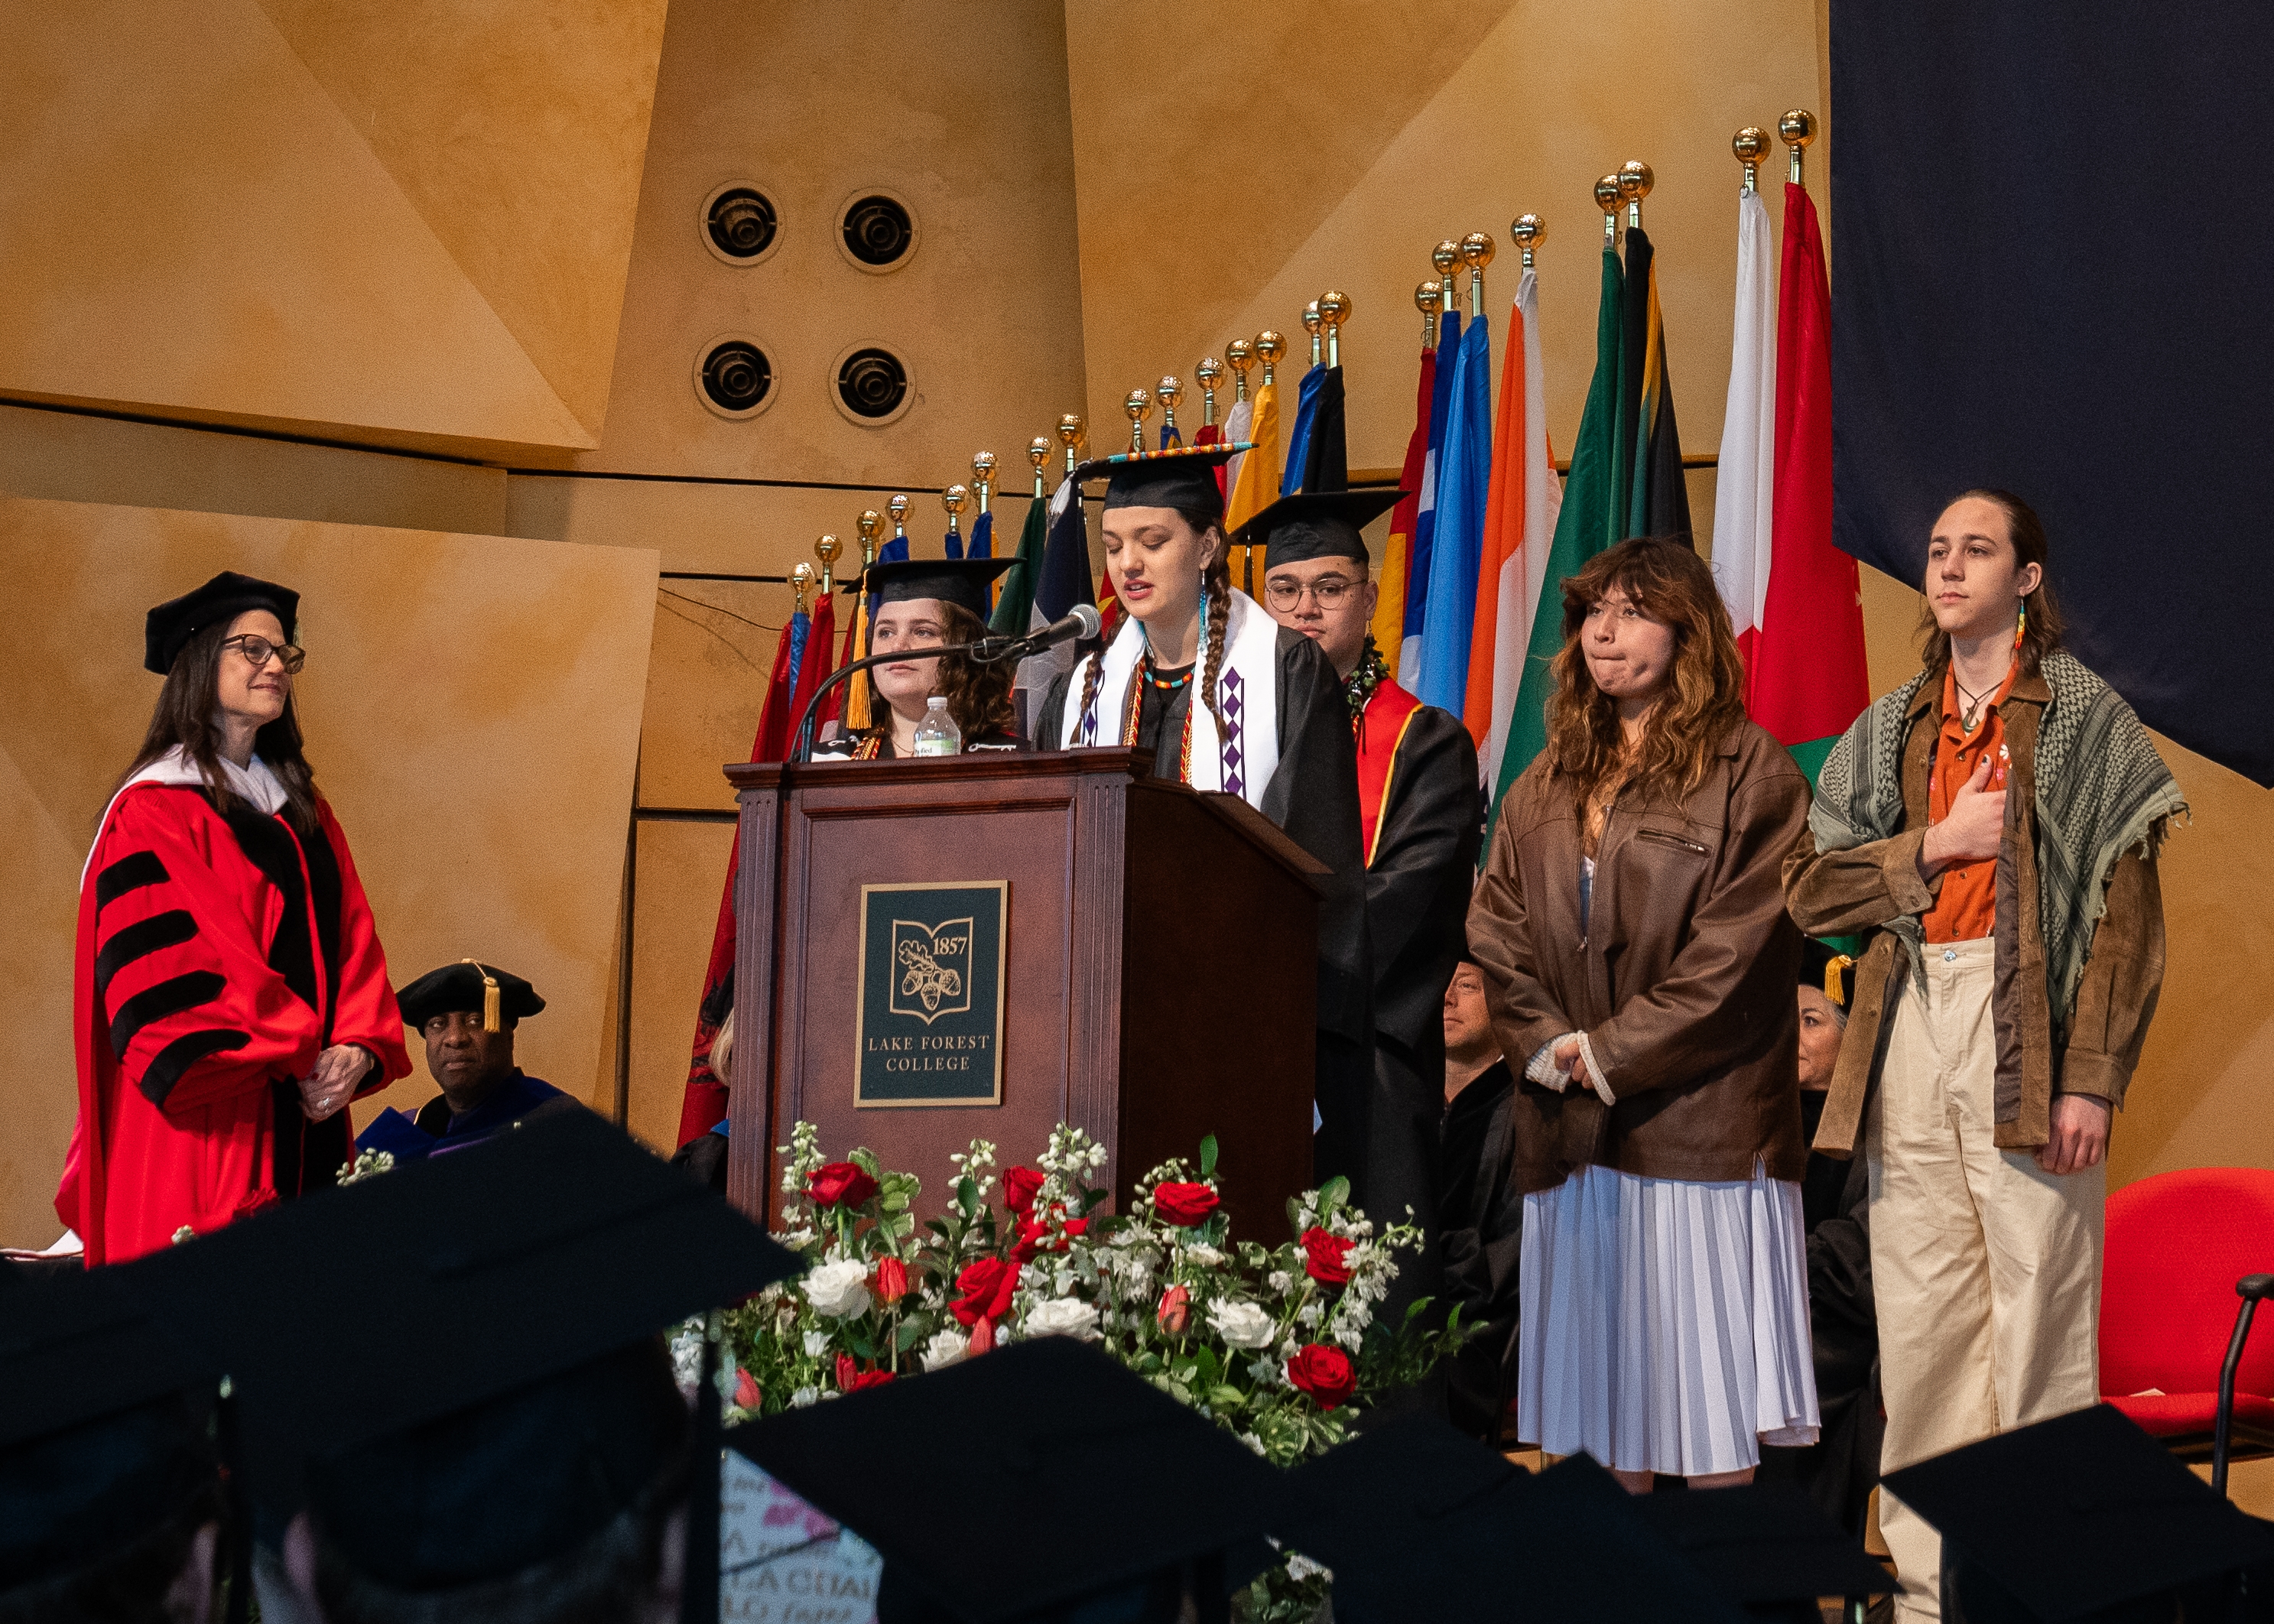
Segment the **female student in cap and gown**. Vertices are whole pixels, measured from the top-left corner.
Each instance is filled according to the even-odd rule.
[[[1257,603],[1231,585],[1222,498],[1214,473],[1229,451],[1174,451],[1080,467],[1073,483],[1108,477],[1103,526],[1110,583],[1126,617],[1104,648],[1092,646],[1046,690],[1035,733],[1041,748],[1136,747],[1153,751],[1155,774],[1245,799],[1328,868],[1320,901],[1315,1165],[1319,1177],[1347,1176],[1360,1206],[1370,1205],[1365,1180],[1373,1070],[1372,976],[1355,763],[1348,711],[1334,670],[1310,639],[1278,627]],[[1375,1199],[1368,1208],[1380,1222],[1403,1221],[1404,1192],[1389,1192],[1396,1207]]]
[[[80,1109],[56,1205],[59,1217],[82,1237],[89,1266],[136,1257],[332,1181],[350,1150],[347,1102],[409,1072],[402,1023],[369,908],[340,825],[313,784],[291,697],[304,654],[291,644],[298,594],[273,583],[227,571],[147,614],[145,668],[165,678],[145,741],[104,814],[81,880],[74,1008]]]
[[[849,680],[868,684],[872,726],[816,745],[812,759],[892,759],[914,756],[915,731],[933,695],[944,696],[967,749],[1017,748],[1011,691],[1015,667],[1011,662],[980,663],[960,652],[928,658],[912,658],[874,666]],[[863,574],[859,589],[877,598],[867,651],[873,655],[974,642],[986,635],[990,583],[1017,560],[1006,558],[967,560],[922,559],[873,565]]]

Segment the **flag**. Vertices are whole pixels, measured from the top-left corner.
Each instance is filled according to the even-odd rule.
[[[1427,457],[1436,361],[1435,349],[1425,346],[1421,351],[1413,431],[1410,436],[1398,485],[1407,493],[1394,510],[1377,583],[1377,605],[1371,628],[1377,651],[1392,680],[1399,673],[1409,581],[1409,562]],[[1426,590],[1426,581],[1416,590]]]
[[[1306,372],[1299,383],[1297,409],[1288,439],[1285,460],[1279,484],[1278,495],[1293,494],[1304,489],[1303,479],[1307,465],[1321,395],[1329,370],[1321,364],[1314,364]]]
[[[1252,440],[1253,402],[1244,396],[1235,402],[1227,416],[1221,435],[1221,440],[1235,444]],[[1233,455],[1216,472],[1220,490],[1224,494],[1228,509],[1231,493],[1236,486],[1239,470],[1249,454],[1243,452]]]
[[[944,538],[943,550],[945,558],[951,560],[960,560],[965,556],[965,545],[963,537],[952,517],[949,527]]]
[[[1457,355],[1460,324],[1457,312],[1448,311],[1442,316],[1436,361],[1433,374],[1429,430],[1413,534],[1408,554],[1404,620],[1398,666],[1410,678],[1418,680],[1421,667],[1434,532],[1436,503],[1453,372]]]
[[[1547,433],[1535,270],[1525,269],[1512,304],[1478,581],[1465,718],[1478,749],[1485,785],[1498,785],[1534,618],[1544,587],[1548,552],[1560,496]]]
[[[1049,502],[1048,534],[1027,630],[1040,630],[1067,614],[1077,603],[1096,603],[1090,568],[1088,529],[1080,486],[1070,475],[1062,481]],[[1040,693],[1059,672],[1072,667],[1077,646],[1070,642],[1020,661],[1014,686]]]
[[[1542,578],[1544,583],[1531,624],[1522,678],[1491,799],[1494,813],[1512,782],[1547,745],[1546,703],[1555,689],[1551,665],[1562,646],[1562,617],[1559,583],[1623,537],[1627,492],[1614,479],[1623,460],[1618,455],[1619,403],[1623,370],[1625,283],[1615,249],[1604,248],[1598,317],[1597,357]]]
[[[1654,536],[1694,545],[1664,343],[1652,245],[1639,226],[1628,230],[1623,364],[1630,394],[1621,404],[1632,411],[1630,483],[1624,536]]]
[[[967,545],[966,556],[975,560],[992,558],[992,513],[990,509],[977,515]],[[988,586],[990,606],[999,596],[1001,583],[999,578]]]
[[[829,667],[833,672],[858,657],[865,643],[866,598],[856,593],[848,614],[841,658]],[[851,724],[853,695],[847,692],[852,682],[832,688],[816,716],[817,726],[843,718]],[[862,702],[860,727],[867,726],[865,699]]]
[[[1306,492],[1338,492],[1349,489],[1347,446],[1345,375],[1341,366],[1329,368],[1320,385],[1314,404],[1313,419],[1300,466],[1299,491]]]
[[[727,1114],[727,1090],[708,1064],[712,1044],[727,1014],[727,994],[737,950],[734,902],[739,864],[739,831],[732,845],[701,996],[677,1141],[681,1146],[713,1128]],[[817,599],[810,616],[795,611],[778,643],[775,659],[749,758],[753,762],[784,760],[794,741],[792,734],[805,703],[830,669],[828,654],[833,626],[832,598],[825,593]]]
[[[1777,371],[1775,289],[1772,278],[1772,234],[1766,206],[1756,191],[1741,192],[1732,360],[1720,451],[1713,537],[1713,572],[1747,670],[1748,692],[1770,570]]]
[[[1492,462],[1491,356],[1488,320],[1480,312],[1466,325],[1456,356],[1438,482],[1422,658],[1413,692],[1421,701],[1461,717],[1466,703],[1472,628]]]
[[[1251,425],[1244,433],[1254,447],[1239,457],[1238,471],[1228,503],[1224,528],[1227,536],[1276,500],[1280,492],[1281,477],[1276,387],[1276,380],[1260,385],[1254,396]],[[1261,564],[1250,548],[1237,577],[1243,590],[1252,591],[1255,572]]]
[[[1831,747],[1870,701],[1856,562],[1833,545],[1833,455],[1829,289],[1817,213],[1804,188],[1788,183],[1775,361],[1776,392],[1772,560],[1749,685],[1749,709],[1756,720],[1781,741],[1813,780]]]
[[[1047,498],[1037,495],[1031,499],[1012,568],[1005,572],[989,628],[997,635],[1023,636],[1028,628],[1035,589],[1041,575],[1047,538]]]

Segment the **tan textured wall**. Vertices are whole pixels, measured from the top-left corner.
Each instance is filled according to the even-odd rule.
[[[614,1107],[614,1044],[602,1019],[612,984],[625,836],[654,598],[652,552],[94,505],[0,500],[0,571],[22,602],[37,605],[0,650],[0,799],[12,838],[0,844],[0,890],[11,902],[0,944],[0,1041],[17,1059],[7,1136],[0,1144],[0,1244],[44,1244],[55,1233],[49,1205],[76,1105],[71,1031],[72,947],[79,867],[110,788],[139,742],[160,681],[139,669],[143,610],[228,567],[284,582],[303,591],[302,639],[311,656],[297,694],[311,761],[349,836],[396,981],[465,955],[495,959],[535,982],[552,1007],[522,1028],[525,1067],[605,1109]],[[411,1109],[433,1093],[424,1073],[377,1098]]]

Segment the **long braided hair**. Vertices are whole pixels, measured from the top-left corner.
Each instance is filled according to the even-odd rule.
[[[1201,676],[1202,700],[1215,719],[1221,738],[1225,726],[1216,690],[1220,674],[1229,619],[1231,583],[1228,563],[1229,545],[1222,531],[1222,509],[1213,506],[1177,507],[1171,509],[1205,540],[1210,531],[1216,532],[1217,544],[1213,558],[1202,573],[1202,595],[1206,607],[1207,632]],[[1086,662],[1078,718],[1089,715],[1102,684],[1105,640],[1085,645]]]

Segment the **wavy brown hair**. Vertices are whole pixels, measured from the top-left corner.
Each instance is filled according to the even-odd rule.
[[[2016,569],[2035,562],[2041,569],[2039,586],[2022,599],[2026,615],[2021,650],[2022,672],[2037,673],[2044,658],[2061,645],[2066,623],[2051,583],[2047,563],[2049,541],[2043,522],[2029,504],[2016,494],[1998,488],[1978,487],[1963,491],[1945,505],[1945,511],[1958,501],[1977,498],[1998,507],[2008,519],[2009,537],[2016,554]],[[1935,620],[1931,602],[1923,597],[1921,617],[1916,632],[1929,682],[1938,684],[1949,660],[1950,640]]]
[[[984,735],[1008,733],[1016,726],[1016,711],[1011,697],[1016,666],[1010,662],[978,663],[960,652],[938,656],[936,692],[947,699],[947,709],[966,741]],[[960,605],[939,599],[943,636],[950,643],[975,641],[987,635],[987,625]],[[875,686],[873,668],[860,674],[867,687],[870,715],[879,719],[869,733],[890,732],[890,707]],[[921,658],[921,649],[908,651]]]
[[[199,630],[183,647],[166,676],[142,745],[120,783],[178,745],[200,771],[216,804],[226,811],[235,799],[220,765],[223,732],[215,720],[218,711],[218,672],[233,618]],[[252,748],[286,791],[285,817],[300,834],[312,834],[318,829],[317,797],[291,694],[288,692],[282,715],[257,730]]]
[[[1742,662],[1726,612],[1706,564],[1685,545],[1653,538],[1633,538],[1612,547],[1562,582],[1562,647],[1551,665],[1556,686],[1549,703],[1547,752],[1555,772],[1570,777],[1583,821],[1587,801],[1607,780],[1623,772],[1625,782],[1645,793],[1681,800],[1703,784],[1714,756],[1731,727],[1744,718]],[[1642,614],[1674,630],[1675,650],[1667,688],[1645,717],[1638,748],[1628,755],[1615,702],[1599,689],[1586,665],[1581,637],[1589,609],[1615,589],[1623,592]]]

